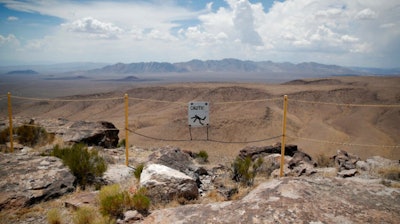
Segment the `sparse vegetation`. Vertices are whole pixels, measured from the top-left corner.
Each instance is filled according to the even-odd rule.
[[[111,224],[116,222],[112,219],[107,216],[101,216],[95,208],[89,207],[81,207],[74,213],[73,218],[73,223],[76,224]]]
[[[143,170],[144,166],[143,164],[139,164],[136,168],[134,172],[135,179],[136,178],[139,182],[141,174]]]
[[[102,187],[99,193],[100,210],[101,214],[105,215],[109,215],[113,217],[121,217],[127,203],[129,206],[129,196],[128,194],[121,191],[120,185],[116,184],[111,185]]]
[[[107,165],[103,158],[98,155],[98,151],[93,149],[89,151],[85,145],[80,143],[81,144],[75,144],[70,148],[61,148],[57,145],[54,147],[51,155],[62,159],[64,164],[68,166],[73,174],[76,178],[79,185],[83,188],[88,184],[94,183],[96,177],[102,176],[102,175],[107,169]]]
[[[39,126],[35,126],[34,122],[32,121],[31,123],[27,124],[14,128],[13,129],[13,133],[16,135],[15,140],[17,140],[20,144],[25,145],[31,147],[33,147],[37,145],[43,145],[53,141],[54,139],[54,135],[48,133],[44,128]],[[0,144],[4,144],[9,141],[10,141],[9,136],[9,131],[10,131],[9,127],[7,127],[0,132]]]
[[[60,209],[52,208],[54,209],[50,209],[47,214],[47,218],[48,224],[60,224],[62,223],[61,214],[59,210]]]
[[[117,218],[122,216],[124,211],[128,210],[133,208],[142,213],[147,213],[150,206],[150,200],[145,194],[147,189],[143,188],[139,189],[136,193],[131,196],[127,191],[123,191],[118,184],[111,185],[102,187],[99,193],[100,210],[101,214],[106,215]]]
[[[385,167],[378,170],[378,173],[384,178],[389,180],[400,181],[400,167],[398,166],[388,166],[390,167]]]
[[[140,188],[132,197],[131,199],[133,207],[138,211],[144,214],[145,214],[148,212],[151,203],[149,198],[146,195],[146,188]]]
[[[323,154],[319,154],[317,157],[317,163],[318,167],[333,167],[334,165],[334,160],[327,156]]]
[[[263,163],[263,161],[261,157],[257,159],[254,163],[250,157],[243,158],[237,157],[232,165],[233,175],[232,179],[243,184],[247,186],[252,186],[254,182],[254,179],[258,171],[258,169]]]
[[[126,139],[121,139],[118,144],[117,146],[118,148],[121,147],[125,147],[126,145]]]
[[[202,150],[197,154],[197,159],[200,160],[200,161],[205,163],[208,162],[208,153],[206,151]]]

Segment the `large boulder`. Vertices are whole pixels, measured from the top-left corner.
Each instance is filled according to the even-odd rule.
[[[189,154],[176,147],[164,147],[160,148],[149,156],[149,163],[160,164],[166,166],[184,173],[187,174],[194,172],[195,167],[193,161],[193,160]]]
[[[39,156],[28,154],[17,153],[19,154],[0,154],[0,210],[5,209],[29,206],[30,205],[53,198],[61,196],[75,189],[74,184],[75,178],[71,173],[68,168],[64,166],[61,160],[55,157]]]
[[[144,223],[260,223],[397,223],[400,218],[400,189],[386,187],[382,184],[349,179],[333,178],[317,178],[291,177],[272,180],[261,184],[241,200],[203,204],[189,205],[155,211],[141,222]]]
[[[250,157],[252,160],[256,160],[259,157],[268,156],[266,155],[273,154],[280,154],[281,152],[281,144],[280,143],[270,146],[248,146],[241,150],[240,151],[238,156],[242,158]],[[298,151],[298,149],[297,145],[285,145],[285,155],[292,156]]]
[[[67,142],[75,142],[77,143],[82,142],[90,146],[101,146],[107,148],[113,148],[117,146],[119,139],[118,135],[119,131],[112,123],[105,121],[92,122],[82,121],[77,121],[68,127],[62,135],[63,140]]]
[[[176,198],[182,197],[189,200],[193,199],[197,199],[199,195],[197,184],[194,179],[179,171],[163,165],[157,164],[150,164],[145,166],[141,174],[140,179],[140,186],[147,188],[147,194],[149,195],[153,202],[168,202]]]

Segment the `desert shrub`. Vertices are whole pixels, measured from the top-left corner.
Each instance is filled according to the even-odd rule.
[[[258,158],[254,163],[250,157],[243,158],[237,157],[233,163],[232,166],[233,175],[232,179],[243,184],[248,186],[252,186],[254,182],[254,179],[258,171],[258,169],[263,163],[263,162],[262,158]]]
[[[50,210],[49,210],[47,214],[47,218],[48,224],[60,224],[62,223],[61,214],[59,210],[55,208]]]
[[[15,132],[17,136],[18,142],[23,145],[26,145],[32,147],[38,144],[45,144],[51,141],[52,140],[52,136],[43,128],[38,126],[32,126],[35,124],[32,122],[28,124],[25,124],[16,128]]]
[[[208,162],[208,153],[206,151],[202,150],[197,154],[197,158],[201,160],[203,162]]]
[[[85,145],[80,143],[81,144],[75,144],[70,148],[61,148],[57,145],[54,147],[51,155],[62,159],[64,164],[68,166],[72,173],[76,178],[79,185],[84,188],[88,184],[94,183],[96,177],[101,177],[107,169],[107,165],[103,158],[99,156],[97,150],[89,150]]]
[[[143,170],[144,166],[143,164],[139,164],[136,168],[134,172],[134,175],[137,180],[140,180],[140,177]]]
[[[334,165],[334,160],[327,156],[323,154],[319,154],[317,157],[317,163],[318,167],[333,167]]]
[[[128,193],[121,190],[120,185],[116,184],[111,185],[102,187],[99,193],[100,209],[101,214],[105,215],[109,215],[113,217],[121,217],[126,207],[130,208],[130,198]]]
[[[126,139],[121,139],[118,144],[117,147],[125,147],[126,145]]]
[[[109,216],[101,216],[95,208],[87,207],[80,207],[73,215],[73,223],[76,224],[109,224],[116,223],[114,219],[107,217]]]
[[[138,211],[142,213],[147,213],[150,207],[151,201],[150,203],[150,199],[146,196],[146,188],[140,188],[132,197],[131,199],[133,207],[134,208]]]
[[[383,178],[391,180],[400,181],[400,167],[398,166],[390,166],[388,167],[384,167],[378,170],[378,172]]]
[[[9,139],[9,130],[10,130],[8,126],[7,128],[6,128],[2,130],[1,129],[0,136],[0,144],[6,144],[7,141],[8,143]]]

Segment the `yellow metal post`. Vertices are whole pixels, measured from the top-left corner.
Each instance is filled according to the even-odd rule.
[[[8,106],[9,122],[9,135],[11,152],[14,152],[13,141],[13,129],[12,112],[11,95],[11,94],[12,93],[8,92]]]
[[[129,130],[128,123],[128,100],[129,102],[128,94],[125,94],[124,98],[125,104],[125,158],[126,166],[130,165],[129,164],[129,143],[128,139],[129,133],[128,128]]]
[[[286,124],[287,106],[288,99],[287,95],[284,95],[283,115],[283,119],[282,134],[281,152],[281,156],[280,171],[280,177],[284,176],[283,175],[284,169],[284,162],[285,146],[286,128]]]

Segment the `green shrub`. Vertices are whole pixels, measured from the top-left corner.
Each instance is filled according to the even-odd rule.
[[[88,184],[94,183],[96,177],[101,177],[107,169],[107,165],[103,158],[98,155],[98,151],[93,149],[89,151],[85,145],[80,143],[81,144],[75,144],[70,148],[61,148],[57,145],[54,147],[51,155],[59,158],[63,160],[63,163],[69,167],[72,173],[76,178],[79,185],[84,188]]]
[[[136,168],[134,172],[134,175],[137,180],[140,180],[140,177],[143,170],[144,166],[143,164],[139,164]]]
[[[76,224],[113,224],[117,222],[113,219],[106,216],[101,216],[95,208],[89,207],[80,207],[73,215],[73,223]]]
[[[100,209],[101,214],[105,215],[109,215],[113,217],[121,217],[126,207],[130,208],[130,198],[128,193],[126,192],[121,191],[120,186],[121,185],[115,184],[111,185],[102,187],[99,193]]]
[[[208,162],[208,153],[206,151],[202,150],[197,154],[197,159],[198,157],[201,161],[202,159],[202,162]]]
[[[146,189],[144,188],[140,188],[133,196],[131,200],[132,200],[132,204],[134,208],[138,211],[142,213],[147,213],[150,207],[151,201],[150,203],[150,199],[146,196]]]
[[[54,208],[50,210],[49,210],[47,214],[47,220],[49,224],[60,224],[62,223],[61,218],[61,214],[59,210]]]
[[[121,139],[123,140],[120,140],[117,146],[118,147],[125,147],[126,145],[126,139]]]
[[[23,145],[26,145],[32,147],[38,144],[45,144],[51,141],[53,137],[49,134],[47,132],[44,128],[37,126],[33,126],[35,122],[31,122],[31,123],[20,126],[15,129],[15,132],[17,136],[18,142]]]
[[[258,168],[263,164],[263,160],[260,158],[258,159],[254,162],[251,161],[253,160],[249,157],[244,158],[237,157],[232,165],[233,175],[232,179],[243,184],[248,186],[252,186],[254,182],[254,179],[258,171]]]

